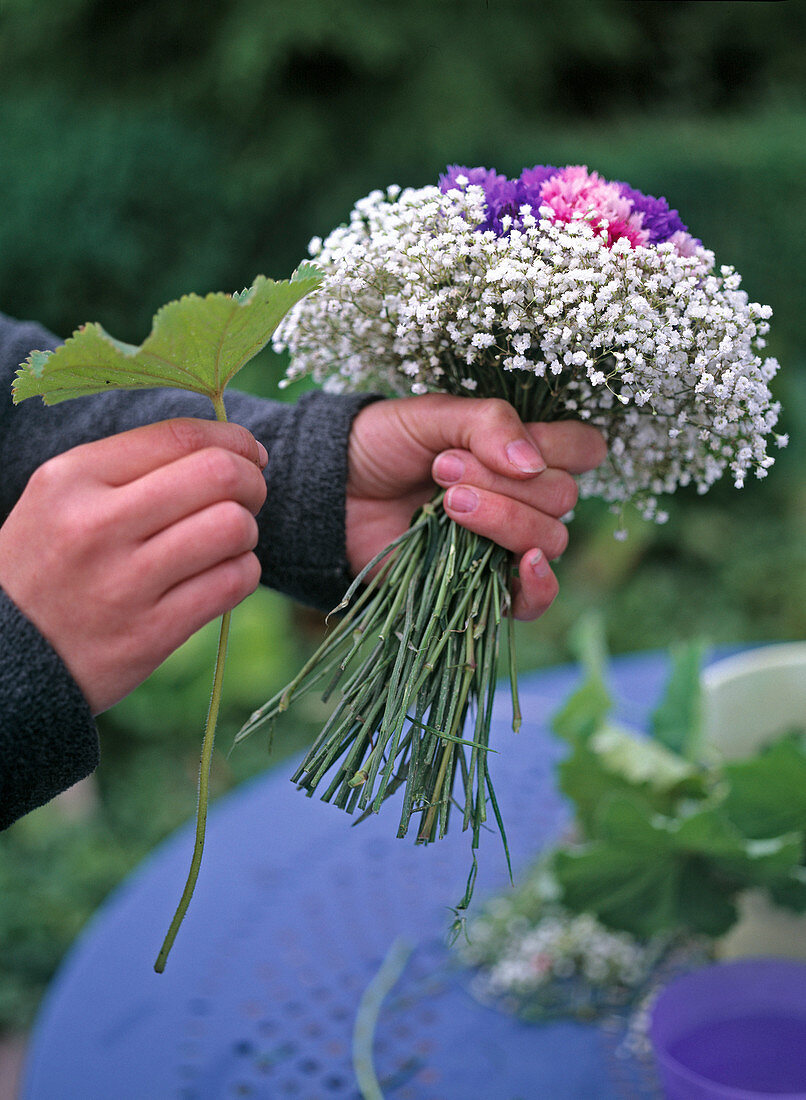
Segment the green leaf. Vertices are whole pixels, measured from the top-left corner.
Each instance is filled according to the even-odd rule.
[[[613,797],[603,808],[599,817],[597,838],[578,849],[556,853],[554,867],[565,904],[574,910],[591,911],[607,924],[643,935],[686,928],[713,936],[723,934],[737,917],[733,899],[740,890],[752,886],[782,886],[794,894],[802,845],[799,833],[760,841],[743,837],[717,806],[711,805],[684,818],[663,816],[637,798]]]
[[[585,742],[604,721],[612,706],[612,700],[606,684],[605,673],[607,659],[604,633],[600,618],[595,616],[588,616],[580,620],[572,634],[572,645],[583,666],[584,672],[583,681],[552,719],[551,726],[555,734],[572,743]]]
[[[643,804],[650,813],[672,814],[681,798],[702,800],[707,794],[706,776],[701,770],[649,739],[607,721],[597,729],[586,742],[576,741],[570,755],[557,766],[560,790],[573,802],[577,821],[584,835],[591,837],[598,834],[598,823],[603,808],[615,796],[626,796]]]
[[[667,826],[668,819],[653,812],[639,801],[628,797],[614,797],[603,808],[600,819],[600,832],[603,837],[620,845],[626,850],[647,853],[653,858],[658,858],[667,853],[672,851],[673,843],[670,831]]]
[[[680,850],[716,858],[741,858],[745,852],[747,841],[720,810],[711,806],[690,814],[682,819],[669,820],[667,827],[674,840],[675,846]]]
[[[674,932],[682,928],[712,936],[725,934],[738,916],[732,899],[739,889],[720,878],[704,858],[677,854],[670,850],[655,852],[648,845],[640,850],[628,848],[618,842],[596,842],[580,850],[556,852],[554,870],[561,888],[563,904],[574,910],[591,912],[609,926],[643,936]]]
[[[218,399],[233,376],[266,345],[283,316],[299,300],[319,285],[321,277],[312,265],[304,265],[287,281],[277,282],[259,275],[252,286],[239,294],[210,293],[206,297],[190,294],[161,308],[154,318],[152,332],[139,347],[116,340],[97,323],[86,324],[54,352],[33,351],[18,371],[12,388],[15,404],[37,394],[48,404],[108,390],[162,387],[180,388]]]
[[[802,834],[794,832],[764,839],[751,839],[742,834],[726,816],[723,805],[696,813],[683,820],[675,832],[675,843],[679,849],[708,859],[715,870],[743,886],[764,885],[789,876],[799,865],[803,849]]]
[[[801,834],[789,833],[777,838],[771,838],[767,840],[748,840],[742,856],[737,859],[715,859],[714,864],[724,873],[746,886],[771,886],[777,883],[787,883],[799,868],[803,853],[803,842]]]
[[[573,851],[560,850],[555,854],[554,871],[562,892],[562,903],[576,912],[592,912],[607,925],[641,936],[648,936],[677,927],[675,905],[676,887],[674,861],[648,858],[646,853],[638,853],[614,844],[596,843],[584,849]]]
[[[799,866],[790,872],[790,874],[770,885],[769,890],[770,896],[775,904],[792,910],[796,912],[806,912],[806,868]]]
[[[689,859],[679,865],[675,903],[675,916],[678,927],[683,927],[704,935],[715,937],[721,936],[728,932],[738,918],[738,912],[733,900],[738,891],[729,888],[718,877],[714,876],[705,861],[697,859]]]
[[[801,737],[789,736],[775,742],[754,757],[726,764],[723,770],[729,787],[724,803],[725,812],[740,831],[751,838],[775,837],[785,833],[806,831],[806,756]]]
[[[598,834],[597,823],[603,807],[612,796],[625,795],[636,797],[652,797],[652,793],[636,786],[622,776],[606,769],[601,759],[590,747],[590,742],[576,744],[571,755],[557,766],[560,790],[574,803],[575,816],[584,836],[591,838]],[[665,811],[670,808],[665,800],[653,799],[651,809]]]
[[[663,699],[651,716],[650,727],[655,740],[669,750],[689,760],[696,760],[700,749],[702,734],[702,709],[701,670],[705,646],[703,642],[695,642],[673,648],[671,654],[672,668]]]

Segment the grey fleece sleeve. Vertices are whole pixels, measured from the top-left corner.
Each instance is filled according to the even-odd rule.
[[[97,766],[99,758],[98,736],[91,712],[79,688],[55,651],[0,589],[0,830],[86,776]]]
[[[258,518],[260,535],[258,547],[263,583],[326,611],[339,601],[349,580],[345,541],[345,490],[347,470],[347,443],[353,419],[371,396],[342,397],[317,393],[307,394],[294,406],[235,393],[226,396],[228,418],[246,426],[268,449],[268,499]],[[91,772],[98,760],[97,733],[84,698],[56,653],[4,594],[0,597],[0,828]],[[32,472],[47,459],[70,448],[153,421],[179,416],[213,417],[212,407],[204,398],[171,390],[112,392],[47,407],[36,398],[13,407],[10,387],[16,369],[32,349],[51,349],[59,342],[36,324],[14,322],[0,315],[0,524],[23,491]]]

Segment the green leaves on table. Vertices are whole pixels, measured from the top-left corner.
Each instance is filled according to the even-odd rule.
[[[597,818],[604,803],[614,795],[625,795],[646,806],[649,811],[669,814],[682,796],[701,796],[704,790],[703,777],[692,764],[674,755],[652,740],[634,732],[606,722],[584,743],[576,745],[570,755],[558,765],[559,784],[562,791],[574,804],[578,820],[587,835],[595,831]]]
[[[574,909],[594,911],[604,922],[644,937],[682,927],[715,936],[725,933],[737,917],[733,897],[744,887],[769,885],[785,878],[799,865],[802,849],[802,834],[795,832],[761,842],[745,838],[715,803],[686,815],[666,816],[652,813],[645,803],[616,795],[603,807],[597,827],[597,838],[576,850],[556,853],[555,870],[563,890],[563,903]]]
[[[750,758],[730,763],[702,758],[700,676],[703,648],[701,643],[678,648],[672,655],[672,668],[664,696],[652,715],[650,737],[612,723],[603,651],[592,622],[583,629],[579,647],[585,676],[554,720],[554,728],[572,747],[558,767],[560,788],[574,805],[578,842],[554,852],[552,868],[561,891],[561,902],[572,910],[592,912],[605,923],[643,937],[682,929],[714,936],[725,933],[736,919],[735,897],[747,887],[765,888],[776,903],[800,910],[806,909],[806,869],[803,865],[806,828],[806,737],[790,733]]]
[[[122,342],[109,335],[98,322],[86,324],[54,352],[33,351],[17,373],[12,391],[15,403],[39,394],[47,405],[111,389],[133,389],[159,387],[178,388],[205,395],[215,403],[236,373],[265,346],[282,318],[294,304],[320,284],[320,273],[311,265],[302,265],[290,280],[275,281],[259,275],[251,287],[238,294],[212,293],[202,297],[191,293],[162,307],[155,316],[151,333],[139,347]]]

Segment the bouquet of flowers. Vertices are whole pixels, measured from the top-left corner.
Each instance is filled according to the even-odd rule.
[[[763,478],[772,462],[766,443],[780,412],[768,389],[778,364],[760,357],[771,309],[749,301],[733,268],[715,269],[714,255],[695,240],[667,203],[578,167],[531,167],[512,180],[485,168],[453,167],[434,186],[373,192],[356,204],[348,223],[309,246],[323,277],[322,287],[294,307],[277,330],[275,344],[291,353],[289,380],[308,375],[331,391],[364,390],[399,395],[437,392],[507,400],[525,421],[579,418],[601,427],[609,442],[609,462],[581,479],[581,495],[603,497],[618,513],[631,501],[648,520],[666,520],[658,498],[690,483],[703,493],[728,470],[739,487],[750,471]],[[309,795],[324,785],[322,796],[348,811],[375,812],[396,789],[405,785],[398,835],[403,836],[415,816],[419,843],[444,835],[454,808],[471,831],[474,854],[490,807],[504,836],[488,764],[490,716],[499,658],[499,638],[510,608],[510,559],[503,549],[449,521],[437,496],[415,516],[411,528],[357,578],[339,608],[344,614],[321,648],[290,685],[255,713],[238,736],[243,738],[316,685],[342,693],[338,705],[293,778]],[[514,729],[519,725],[514,656],[509,644]],[[475,855],[462,908],[470,897],[476,868]]]

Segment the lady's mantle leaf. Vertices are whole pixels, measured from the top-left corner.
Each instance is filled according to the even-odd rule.
[[[655,740],[672,752],[688,760],[697,760],[701,747],[702,723],[702,704],[701,671],[705,648],[704,642],[699,641],[689,643],[671,650],[672,670],[663,699],[651,717],[651,730]]]
[[[13,396],[15,403],[39,394],[47,405],[109,389],[133,389],[159,387],[179,388],[218,398],[231,378],[265,346],[280,321],[294,304],[319,285],[321,276],[313,265],[304,265],[287,281],[277,282],[259,275],[250,289],[238,294],[210,293],[206,297],[190,294],[161,308],[155,316],[151,333],[139,347],[113,339],[97,322],[85,325],[54,352],[33,351],[21,366],[14,381]]]
[[[602,724],[611,710],[612,702],[606,681],[607,652],[603,624],[598,616],[585,616],[577,625],[573,632],[571,642],[585,674],[582,682],[551,721],[551,727],[554,733],[573,744],[584,744]]]
[[[760,841],[744,838],[717,807],[704,808],[682,819],[657,814],[639,800],[616,796],[603,807],[598,823],[598,837],[576,849],[560,850],[555,854],[554,871],[561,888],[563,904],[577,911],[591,911],[605,923],[643,936],[682,927],[709,935],[723,934],[736,918],[732,897],[748,886],[790,883],[798,868],[802,852],[801,836],[795,833]]]
[[[764,838],[792,831],[806,832],[806,747],[801,736],[791,735],[771,744],[754,757],[729,763],[724,769],[729,788],[724,805],[725,812],[734,824],[749,837]]]

